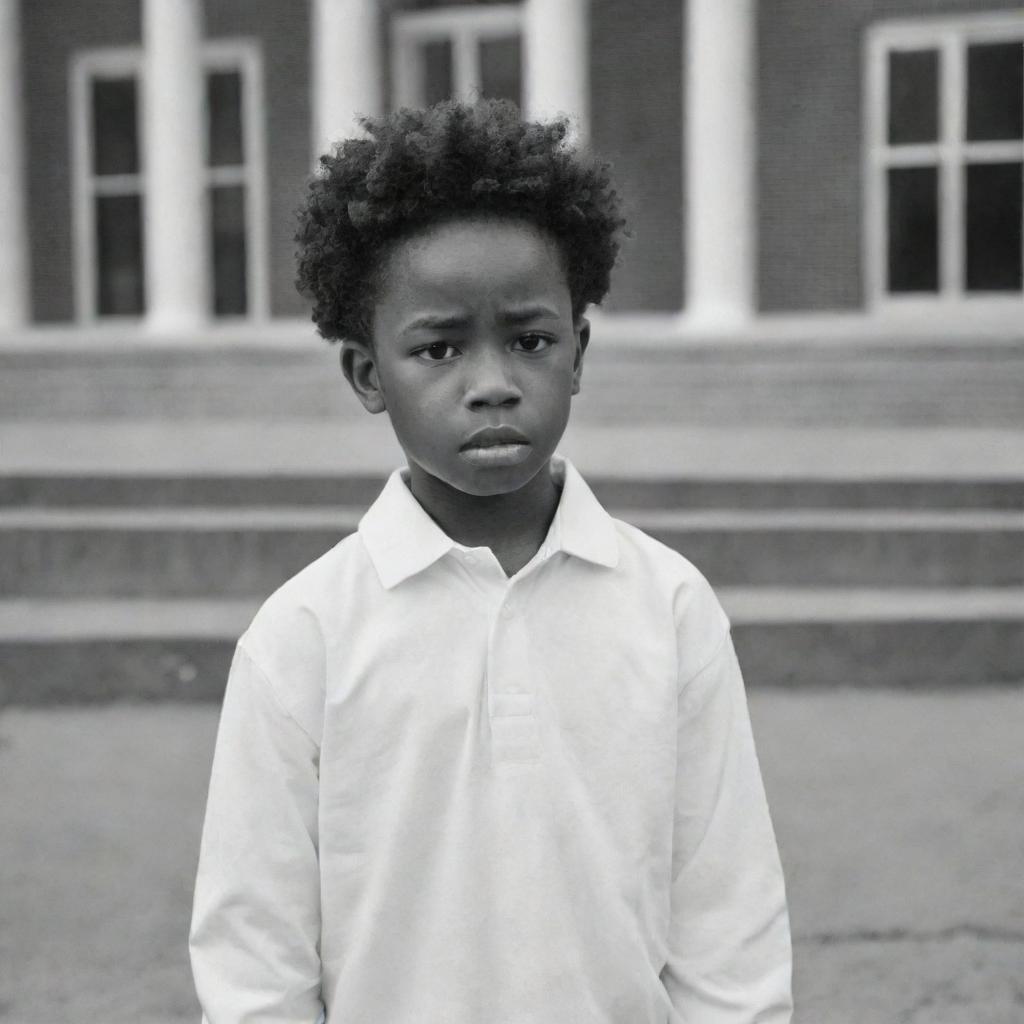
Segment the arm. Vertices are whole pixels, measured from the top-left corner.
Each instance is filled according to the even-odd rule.
[[[235,652],[221,713],[199,857],[189,943],[193,974],[205,1024],[315,1024],[321,1012],[320,913],[318,843],[319,746],[279,702],[270,682],[240,643]]]
[[[661,975],[675,1012],[671,1020],[712,1024],[787,1024],[791,1019],[791,944],[783,876],[753,741],[742,677],[729,634],[709,663],[682,685],[679,696],[678,749],[670,928],[666,963]]]

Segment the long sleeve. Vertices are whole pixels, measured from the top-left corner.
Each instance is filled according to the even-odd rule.
[[[240,643],[235,653],[221,711],[200,850],[189,942],[193,974],[205,1024],[316,1024],[321,1015],[320,902],[318,847],[319,745],[281,704],[270,682]]]
[[[661,975],[674,1010],[672,1021],[696,1024],[788,1024],[792,1014],[791,980],[792,952],[783,876],[754,745],[742,676],[731,639],[728,633],[712,660],[680,687],[671,916],[667,961]]]

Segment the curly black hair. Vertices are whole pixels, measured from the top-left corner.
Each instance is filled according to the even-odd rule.
[[[320,168],[299,211],[296,286],[313,304],[312,317],[323,339],[371,341],[372,309],[381,269],[393,244],[437,223],[460,217],[496,216],[524,220],[541,228],[555,241],[564,260],[574,318],[606,295],[624,224],[608,166],[568,144],[569,119],[541,122],[524,121],[515,105],[507,101],[483,100],[470,104],[446,101],[425,109],[401,109],[387,116],[359,118],[367,136],[348,139],[320,158]]]

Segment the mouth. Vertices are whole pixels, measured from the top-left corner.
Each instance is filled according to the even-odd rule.
[[[530,442],[523,434],[511,427],[501,426],[482,428],[474,433],[460,448],[461,457],[479,468],[495,468],[513,466],[522,462],[529,456]]]
[[[504,426],[481,428],[471,435],[467,441],[460,447],[460,451],[483,450],[514,446],[528,446],[530,442],[527,437],[512,427]]]

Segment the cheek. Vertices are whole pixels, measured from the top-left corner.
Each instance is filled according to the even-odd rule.
[[[397,423],[414,425],[429,424],[436,430],[444,422],[440,418],[440,411],[452,403],[450,382],[425,378],[422,373],[403,374],[399,373],[384,381],[385,402],[392,419]]]
[[[570,399],[574,382],[574,374],[571,362],[561,359],[557,364],[538,369],[529,383],[531,391],[546,404],[555,405]]]

